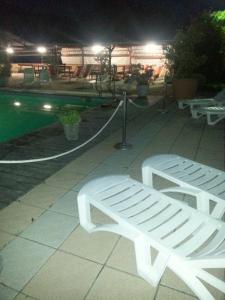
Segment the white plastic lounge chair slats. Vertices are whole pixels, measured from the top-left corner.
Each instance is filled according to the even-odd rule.
[[[202,255],[211,255],[211,253],[214,253],[214,255],[218,255],[222,254],[225,250],[225,228],[222,228],[214,237],[204,250],[204,251],[198,253],[198,257]],[[222,240],[222,244],[221,242]]]
[[[223,106],[210,106],[208,107],[193,107],[191,110],[192,117],[196,119],[200,118],[202,116],[206,115],[208,125],[214,125],[218,123],[220,121],[225,118],[225,107]],[[225,106],[225,103],[224,104]]]
[[[203,224],[201,220],[195,219],[197,220],[191,220],[187,219],[189,220],[184,220],[186,221],[183,225],[183,226],[177,229],[176,234],[172,234],[166,237],[165,237],[164,241],[165,245],[172,247],[173,247],[185,240],[188,237],[194,232]]]
[[[131,200],[131,197],[129,201],[125,201],[127,200],[127,197],[124,201],[120,201],[120,203],[116,204],[115,205],[119,212],[128,211],[128,210],[136,212],[137,210],[137,205],[141,203],[139,202],[146,203],[143,201],[150,196],[150,193],[147,191],[143,191],[143,190],[138,193],[134,195],[133,196]],[[140,210],[140,205],[139,206],[138,206]]]
[[[206,272],[201,266],[201,261],[203,260],[204,268],[211,268],[216,266],[221,268],[225,268],[225,224],[218,220],[187,205],[126,176],[109,176],[93,180],[86,184],[81,190],[78,195],[78,206],[81,226],[85,228],[88,232],[103,231],[108,231],[116,233],[128,238],[134,242],[138,274],[156,287],[166,267],[170,268],[176,273],[190,286],[200,299],[215,299],[198,279],[203,279],[222,291],[225,292],[225,283]],[[114,220],[117,224],[96,225],[92,223],[90,206],[94,206]],[[152,264],[150,247],[154,247],[159,252],[156,258]],[[196,260],[198,266],[194,265]]]
[[[197,105],[201,106],[199,105],[205,106],[203,105],[209,106],[215,103],[215,104],[217,103],[215,99],[213,98],[193,98],[195,99],[191,99],[179,100],[178,102],[178,106],[180,109],[184,109],[188,107],[192,107],[191,108]]]
[[[197,200],[197,208],[207,213],[211,213],[213,217],[222,218],[225,211],[225,172],[212,168],[177,155],[171,155],[160,155],[154,156],[145,160],[142,167],[143,181],[146,185],[153,187],[153,174],[157,175],[166,179],[179,186],[177,187],[173,187],[163,190],[165,192],[173,191],[196,196]],[[210,201],[215,205],[214,209],[210,208]]]
[[[163,238],[163,240],[166,236],[170,234],[171,236],[171,233],[183,224],[188,220],[189,214],[183,211],[178,214],[177,214],[167,222],[167,226],[161,226],[151,231],[151,234],[156,237]]]

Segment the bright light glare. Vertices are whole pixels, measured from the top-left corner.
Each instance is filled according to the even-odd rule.
[[[97,54],[98,53],[99,53],[105,48],[101,45],[97,44],[92,46],[92,51]]]
[[[154,43],[148,43],[150,44],[146,44],[144,48],[144,51],[150,53],[156,53],[161,51],[161,45],[158,45]]]
[[[43,108],[47,110],[51,110],[52,108],[53,107],[49,104],[45,104],[44,103]]]
[[[21,106],[21,102],[17,101],[16,101],[12,104],[15,104],[13,105],[18,107]]]
[[[12,47],[8,47],[7,46],[6,51],[8,54],[13,54],[14,53],[14,49]]]
[[[38,46],[40,47],[37,47],[37,51],[42,54],[47,52],[47,51],[46,47],[42,46]]]

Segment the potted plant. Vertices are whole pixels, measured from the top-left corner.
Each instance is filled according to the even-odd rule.
[[[201,41],[201,32],[191,25],[188,29],[178,31],[172,43],[165,48],[165,54],[167,61],[167,65],[169,70],[173,77],[173,88],[175,99],[193,98],[196,92],[198,83],[197,78],[198,69],[206,60],[205,55],[197,51],[198,45]]]
[[[63,126],[65,135],[68,140],[77,140],[79,137],[79,124],[81,120],[80,114],[77,110],[73,109],[63,109],[58,113],[58,117],[60,122]]]
[[[139,76],[137,78],[137,93],[139,97],[144,97],[148,95],[149,93],[149,78],[147,73],[141,73],[143,74],[139,74]]]
[[[133,81],[135,80],[137,84],[136,91],[137,89],[137,95],[140,97],[144,97],[148,95],[149,93],[149,74],[144,71],[140,63],[135,65],[132,65],[132,70],[131,75],[128,81],[132,82]]]

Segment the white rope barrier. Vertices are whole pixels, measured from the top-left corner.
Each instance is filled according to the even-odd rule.
[[[0,160],[0,164],[12,164],[25,163],[29,163],[45,161],[54,159],[64,156],[73,152],[83,147],[90,142],[96,138],[107,126],[112,120],[116,114],[123,103],[122,99],[111,116],[101,129],[94,135],[86,141],[78,146],[74,148],[63,153],[48,157],[36,159],[22,160]]]
[[[138,108],[145,109],[151,107],[149,105],[147,106],[143,106],[139,105],[134,102],[133,101],[132,99],[128,99],[129,103],[130,103],[136,107]]]

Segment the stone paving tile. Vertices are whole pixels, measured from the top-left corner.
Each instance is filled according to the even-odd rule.
[[[123,271],[137,275],[135,259],[134,244],[130,240],[123,238],[121,238],[110,256],[109,260],[107,261],[107,265],[120,270]]]
[[[85,230],[78,226],[71,234],[69,237],[60,247],[61,250],[66,251],[85,258],[93,260],[100,263],[104,263],[109,256],[112,250],[119,238],[119,236],[115,234],[111,233],[97,232],[92,234],[88,234]],[[93,208],[91,212],[91,219],[94,224],[111,224],[116,222],[107,216],[97,209]]]
[[[63,170],[61,170],[58,172],[46,179],[45,183],[48,185],[55,187],[60,187],[64,189],[70,189],[77,183],[84,178],[84,175],[82,174],[77,173],[70,171],[72,172],[67,172]]]
[[[23,229],[29,225],[37,218],[43,213],[44,209],[40,208],[32,207],[33,206],[24,205],[21,203],[16,201],[12,203],[12,204],[0,211],[0,229],[9,233],[15,234],[19,234]]]
[[[16,295],[18,294],[18,291],[12,289],[8,287],[3,285],[0,282],[0,300],[14,300]]]
[[[86,258],[99,263],[104,264],[107,259],[116,243],[119,238],[117,234],[102,232],[98,232],[91,234],[87,233],[84,229],[79,226],[78,227],[61,246],[60,249],[64,251],[72,253],[81,257]]]
[[[0,274],[0,280],[6,285],[17,290],[21,290],[24,286],[33,276],[46,261],[54,252],[55,250],[45,246],[18,237],[12,241],[1,251],[1,255],[3,260],[3,268]]]
[[[92,159],[92,161],[87,161],[84,159],[77,159],[72,162],[68,164],[63,168],[62,167],[61,171],[70,172],[74,172],[82,174],[87,174],[97,167],[99,164],[100,163]]]
[[[170,288],[185,292],[186,293],[194,296],[194,294],[184,282],[175,274],[169,269],[167,268],[165,271],[165,273],[163,275],[160,283],[165,286],[170,287]]]
[[[223,163],[222,164],[221,160],[211,159],[206,159],[203,157],[201,157],[197,159],[197,161],[211,167],[224,171],[225,167],[225,159]]]
[[[192,300],[197,299],[196,297],[183,293],[173,289],[171,289],[167,287],[163,286],[159,286],[159,290],[158,291],[155,299],[153,300],[166,300]]]
[[[57,248],[69,235],[72,231],[78,224],[78,220],[73,217],[49,211],[46,211],[42,216],[20,234],[20,236],[46,245]]]
[[[13,239],[15,238],[15,236],[4,232],[0,231],[0,249],[1,249],[9,242]]]
[[[18,199],[22,203],[35,206],[38,207],[47,208],[56,201],[54,200],[61,196],[67,192],[67,190],[61,187],[55,187],[42,183],[27,193],[23,196]]]
[[[156,289],[146,282],[140,278],[126,274],[122,272],[105,267],[97,279],[94,285],[91,289],[86,298],[86,300],[114,300],[118,299],[123,300],[153,300],[156,292]]]
[[[108,166],[107,163],[107,161],[104,161],[104,163],[100,164],[94,171],[90,172],[88,176],[92,177],[90,176],[94,175],[97,176],[101,176],[113,174],[122,174],[127,173],[127,168],[122,166],[120,163],[121,162],[118,162],[111,166],[112,165]]]
[[[107,164],[103,163],[104,164],[99,165],[99,167],[94,170],[95,171],[89,173],[88,176],[87,176],[77,184],[75,184],[72,188],[73,191],[79,192],[82,187],[89,181],[99,177],[104,176],[116,174],[127,174],[127,168],[125,167],[121,167],[119,163],[119,165],[114,164],[114,166],[107,167]]]
[[[77,199],[77,192],[71,191],[69,191],[61,197],[57,199],[55,203],[48,209],[50,210],[59,213],[65,214],[71,216],[72,216],[78,219],[79,215],[78,216]]]
[[[217,149],[213,151],[210,151],[206,149],[201,147],[198,151],[197,155],[196,156],[196,160],[203,160],[203,159],[207,161],[208,160],[213,160],[224,161],[225,155],[224,147],[221,146],[219,150]]]
[[[194,292],[175,274],[170,270],[167,268],[161,280],[161,284],[176,290],[182,291],[190,295],[191,295],[195,296]],[[224,300],[224,294],[221,292],[213,288],[206,284],[208,287],[210,291],[214,296],[216,300]],[[218,277],[219,279],[224,280],[224,270],[222,269],[213,269],[209,271],[211,273]]]
[[[85,295],[88,291],[102,267],[102,266],[92,262],[79,258],[75,256],[57,251],[48,261],[41,269],[32,279],[23,290],[24,293],[42,300],[60,300],[64,299],[69,300],[83,300]]]
[[[19,293],[14,300],[37,300],[37,298],[34,298],[29,296],[22,293]]]
[[[104,163],[108,165],[109,166],[115,166],[115,165],[126,168],[126,167],[130,166],[130,164],[134,161],[138,154],[139,153],[130,152],[133,150],[129,150],[129,153],[124,153],[127,151],[123,151],[122,154],[118,149],[118,152],[110,157],[108,157],[105,161],[104,159]]]

